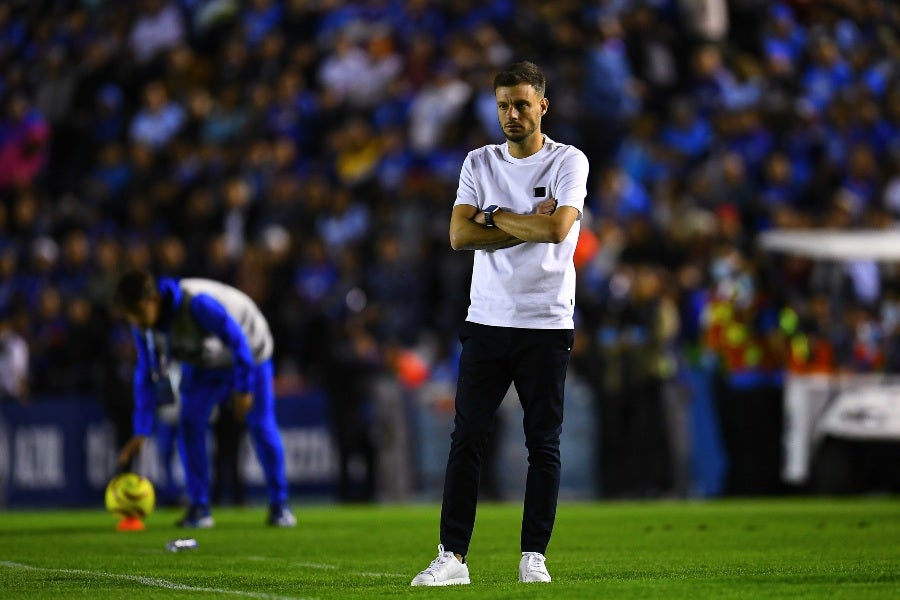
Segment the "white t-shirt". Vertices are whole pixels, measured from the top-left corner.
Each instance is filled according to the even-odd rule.
[[[571,206],[579,210],[579,220],[575,222],[564,241],[558,244],[528,242],[496,251],[475,250],[468,321],[487,325],[539,329],[572,329],[576,278],[573,257],[580,229],[580,221],[587,192],[586,184],[589,166],[586,156],[574,146],[554,142],[544,135],[544,144],[540,151],[524,159],[511,157],[506,143],[481,147],[469,153],[462,167],[455,205],[466,204],[482,209],[494,204],[507,211],[523,214],[533,214],[538,204],[548,198],[555,198],[560,206]]]

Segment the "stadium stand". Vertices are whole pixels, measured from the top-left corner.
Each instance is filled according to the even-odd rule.
[[[370,2],[295,0],[9,0],[0,4],[0,301],[4,325],[27,341],[30,359],[27,396],[3,400],[39,404],[44,397],[121,395],[129,363],[126,331],[108,303],[114,276],[124,266],[219,279],[246,291],[265,311],[276,337],[276,365],[281,393],[324,388],[362,396],[338,404],[365,403],[366,389],[347,390],[333,374],[345,368],[375,389],[387,378],[422,410],[446,410],[445,394],[424,398],[435,382],[451,381],[457,328],[466,311],[470,256],[448,250],[447,230],[456,179],[467,150],[502,138],[496,123],[490,74],[512,58],[532,59],[546,69],[551,108],[543,130],[586,151],[592,167],[584,230],[586,254],[579,258],[578,339],[570,378],[587,390],[594,428],[590,490],[604,498],[784,493],[780,472],[783,381],[788,372],[894,373],[900,366],[900,274],[896,264],[856,261],[839,273],[843,321],[838,332],[826,306],[834,289],[831,272],[810,259],[761,253],[756,237],[771,228],[892,229],[900,216],[900,6],[887,0],[612,0],[596,2],[379,0]],[[353,432],[365,425],[365,409],[344,409]]]

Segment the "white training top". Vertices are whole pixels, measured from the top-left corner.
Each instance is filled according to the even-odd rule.
[[[579,210],[579,220],[574,223],[565,240],[558,244],[526,242],[513,247],[494,251],[476,250],[475,255],[467,320],[485,325],[539,329],[572,329],[576,278],[573,257],[580,230],[580,222],[587,190],[588,161],[585,155],[575,147],[555,142],[544,135],[544,144],[540,151],[529,157],[518,159],[511,156],[506,143],[481,147],[468,154],[461,171],[455,205],[465,204],[472,205],[480,209],[495,204],[504,210],[521,214],[532,214],[540,202],[551,197],[557,200],[559,206],[571,206]]]

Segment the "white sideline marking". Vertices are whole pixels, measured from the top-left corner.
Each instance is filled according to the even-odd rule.
[[[77,569],[65,569],[40,567],[8,561],[0,561],[0,566],[16,569],[57,573],[94,576],[131,581],[147,586],[175,590],[235,595],[239,596],[275,600],[313,600],[308,599],[268,594],[216,588],[198,587],[181,584],[158,578]]]
[[[333,570],[337,569],[337,565],[316,563],[304,562],[298,562],[293,564],[296,566],[305,567],[314,569]]]
[[[299,567],[323,570],[337,570],[340,568],[337,565],[329,564],[306,562],[293,562],[292,565]],[[358,572],[348,571],[347,573],[351,575],[367,577],[405,577],[405,573],[368,572]],[[281,559],[258,556],[250,556],[247,560],[260,561],[276,561]]]

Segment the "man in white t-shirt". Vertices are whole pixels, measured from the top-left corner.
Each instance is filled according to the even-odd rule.
[[[482,453],[497,410],[511,383],[515,385],[524,411],[523,421],[529,460],[521,533],[520,582],[550,582],[544,556],[554,525],[560,478],[559,442],[563,417],[563,390],[574,333],[575,270],[573,260],[587,188],[588,160],[579,149],[553,141],[541,133],[541,119],[549,107],[543,74],[534,63],[520,61],[495,76],[494,85],[499,121],[508,142],[471,151],[464,162],[450,224],[450,243],[453,250],[475,250],[469,312],[460,334],[462,346],[455,404],[455,424],[446,471],[437,558],[412,580],[412,585],[438,586],[470,583],[466,556],[474,526]]]

